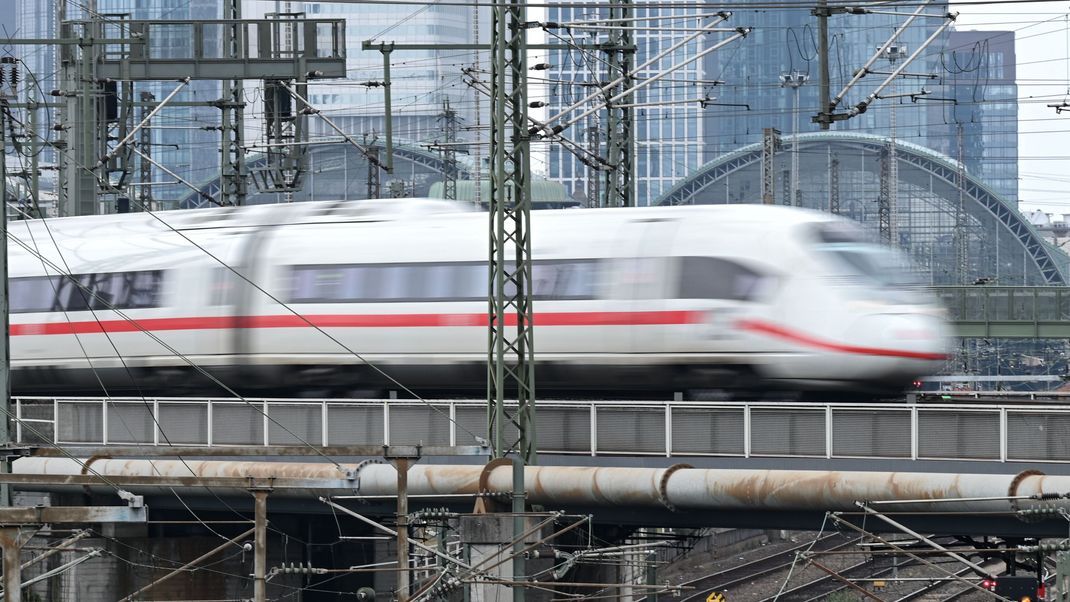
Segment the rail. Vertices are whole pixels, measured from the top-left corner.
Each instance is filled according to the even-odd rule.
[[[1070,462],[1070,407],[1037,405],[891,404],[696,402],[540,401],[536,421],[540,453],[596,456],[865,458],[878,459]],[[120,446],[288,446],[308,444],[319,446],[374,445],[473,445],[485,430],[485,404],[477,400],[444,400],[425,403],[408,400],[263,399],[22,397],[14,399],[14,432],[19,443],[29,445]]]

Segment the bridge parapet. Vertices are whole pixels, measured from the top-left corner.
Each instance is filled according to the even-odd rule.
[[[987,286],[951,286],[933,287],[933,291],[947,309],[957,335],[963,337],[1006,338],[1070,338],[1070,287],[1054,286]]]
[[[536,412],[540,454],[609,457],[685,457],[937,460],[1004,462],[1070,463],[1070,408],[1039,405],[891,404],[699,402],[541,401]],[[15,398],[15,436],[21,445],[100,446],[188,446],[244,450],[282,446],[326,447],[401,445],[448,446],[479,444],[485,427],[485,404],[477,400],[345,400],[158,398]]]

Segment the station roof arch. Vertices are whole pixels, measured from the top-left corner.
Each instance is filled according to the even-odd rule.
[[[979,281],[1010,285],[1065,285],[1070,279],[1070,258],[1063,251],[1046,242],[1014,206],[992,190],[975,174],[966,173],[961,193],[957,183],[963,171],[957,161],[919,145],[899,140],[895,141],[898,170],[898,199],[892,212],[894,241],[916,261],[929,285],[968,284]],[[792,147],[798,142],[800,199],[787,203],[829,212],[833,190],[839,190],[839,213],[876,231],[882,157],[887,157],[890,138],[850,132],[822,132],[781,137],[781,149],[774,156],[775,201],[781,203],[791,194],[790,173]],[[702,166],[653,202],[660,205],[743,203],[761,203],[762,143],[755,143],[726,154]],[[966,282],[962,282],[955,249],[955,224],[960,203],[963,209],[967,249]]]

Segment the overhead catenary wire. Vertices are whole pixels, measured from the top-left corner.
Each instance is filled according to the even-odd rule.
[[[419,401],[448,419],[478,442],[482,439],[447,413],[431,404],[395,378],[313,322],[295,309],[225,262],[192,239],[186,233],[170,224],[150,208],[142,205],[142,211],[206,255],[215,262],[302,321],[308,326],[328,339]],[[169,345],[151,331],[119,310],[112,309],[115,313],[151,338],[181,360],[221,388],[250,407],[287,432],[302,444],[308,447],[324,458],[338,466],[338,462],[330,458],[259,408],[209,372]],[[97,177],[93,170],[83,165],[78,166]],[[68,274],[67,278],[72,278],[76,286],[82,286],[73,275]],[[134,203],[141,205],[138,199],[131,199]]]

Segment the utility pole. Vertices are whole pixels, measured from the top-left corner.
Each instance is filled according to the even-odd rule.
[[[958,203],[956,209],[954,229],[954,238],[956,262],[956,283],[962,285],[968,284],[969,270],[967,218],[965,200],[966,174],[965,162],[964,127],[961,122],[957,124],[958,167],[956,181],[958,191]]]
[[[831,95],[830,88],[829,56],[828,19],[831,14],[827,0],[817,0],[817,6],[810,13],[818,19],[818,23],[819,83],[819,109],[817,119],[822,130],[829,130],[831,125],[831,118],[832,108],[830,104]]]
[[[785,199],[785,205],[794,202],[796,206],[801,206],[801,191],[799,185],[799,137],[800,89],[809,79],[809,75],[798,71],[793,71],[789,73],[782,73],[780,77],[781,87],[791,88],[793,92],[793,133],[791,173],[791,195]]]
[[[897,91],[897,80],[892,80],[892,88],[889,121],[888,158],[889,163],[888,174],[889,181],[888,202],[888,231],[887,238],[893,246],[899,244],[897,233],[898,225],[898,161],[897,157],[896,106],[898,102]],[[901,45],[885,45],[885,57],[893,69],[898,61],[906,57],[906,48]]]
[[[363,134],[364,150],[363,154],[367,161],[367,168],[366,183],[367,189],[366,198],[371,199],[376,199],[381,198],[381,191],[380,168],[381,164],[379,154],[379,148],[376,144],[377,137],[373,131],[370,141],[367,134]]]
[[[244,100],[243,83],[241,79],[223,80],[222,89],[222,97],[218,104],[221,114],[221,173],[220,204],[238,206],[245,204],[247,193],[247,171],[245,163],[245,151],[243,147],[244,111]],[[243,55],[242,51],[244,30],[240,21],[242,0],[225,0],[223,12],[224,19],[234,20],[224,26],[224,50],[227,58],[236,59]]]
[[[600,176],[599,171],[590,166],[587,171],[586,189],[587,207],[597,207],[601,206]],[[592,157],[597,157],[601,156],[601,128],[596,124],[587,128],[587,132],[588,151]]]
[[[764,128],[763,131],[761,165],[761,192],[763,204],[770,205],[775,204],[775,200],[774,183],[775,179],[774,172],[774,157],[780,145],[780,132],[774,128]]]
[[[394,49],[394,44],[385,44],[380,44],[379,49],[383,57],[383,72],[384,104],[385,110],[384,114],[385,142],[385,169],[389,175],[393,173],[393,125],[392,104],[391,55]]]
[[[61,43],[59,50],[63,85],[66,102],[62,124],[65,138],[61,146],[61,170],[63,186],[59,190],[59,216],[93,215],[99,212],[97,196],[99,181],[97,162],[103,147],[100,143],[100,122],[104,94],[96,72],[97,60],[101,47],[91,39],[103,37],[101,22],[90,2],[88,11],[90,19],[81,23],[61,22],[60,31],[61,42],[80,37],[89,38],[85,44]]]
[[[887,144],[881,147],[879,158],[879,180],[878,203],[878,225],[880,240],[884,243],[889,245],[893,244],[892,235],[891,210],[891,189],[890,185],[892,157]]]
[[[28,176],[32,207],[29,214],[37,218],[45,217],[40,206],[40,178],[39,157],[41,149],[39,137],[40,133],[38,129],[37,113],[42,107],[38,102],[32,101],[27,104],[27,112],[29,136],[29,172]]]
[[[151,157],[152,153],[151,134],[151,125],[148,118],[152,111],[155,98],[151,92],[143,91],[139,95],[142,103],[142,119],[144,124],[139,133],[139,149],[143,155],[139,156],[139,176],[142,183],[137,192],[138,206],[136,210],[145,211],[152,211],[153,193]]]
[[[8,121],[10,117],[9,101],[15,98],[13,89],[10,95],[0,89],[0,230],[0,291],[0,315],[2,315],[3,331],[0,335],[0,405],[4,411],[0,419],[0,443],[9,447],[13,444],[9,421],[9,417],[14,416],[11,406],[9,314],[8,259],[7,231],[8,227],[8,198],[6,160]],[[5,569],[5,586],[16,584],[16,590],[8,589],[12,594],[6,599],[19,601],[18,575],[10,576]],[[1,484],[0,489],[0,507],[8,507],[12,505],[10,484]],[[0,473],[11,473],[11,456],[5,454],[0,460]],[[9,546],[4,546],[4,560],[8,560]],[[17,567],[18,553],[16,548],[14,559]],[[13,70],[16,64],[12,61],[10,64]],[[7,66],[0,64],[0,68]],[[5,563],[5,568],[10,566]]]
[[[443,112],[439,119],[443,122],[444,145],[442,153],[444,161],[443,186],[443,197],[448,200],[457,200],[457,175],[458,171],[455,145],[457,136],[458,116],[457,112],[450,107],[448,98],[443,103]]]
[[[483,141],[482,124],[482,93],[477,86],[472,86],[474,98],[475,124],[475,143],[473,147],[474,170],[472,176],[475,184],[474,189],[474,201],[477,206],[481,206],[482,200],[482,145]],[[472,38],[477,46],[480,42],[480,5],[472,6]],[[480,75],[481,65],[480,51],[477,47],[473,52],[473,60],[472,69],[473,77],[478,79]]]
[[[840,169],[839,160],[837,156],[831,154],[831,149],[830,147],[829,168],[829,212],[835,215],[839,215],[841,211],[840,204]]]
[[[634,67],[635,45],[629,19],[633,18],[632,0],[609,0],[609,24],[618,25],[609,32],[608,67],[607,81],[619,81],[618,85],[605,92],[606,106],[606,145],[607,161],[611,168],[606,173],[606,207],[630,207],[635,205],[635,144],[633,114],[633,94],[629,93],[619,100],[617,105],[609,101],[623,91],[629,90],[634,86],[635,78]]]
[[[489,214],[490,224],[489,270],[490,274],[488,369],[488,436],[495,458],[502,458],[513,450],[513,497],[512,501],[514,546],[513,573],[515,582],[526,579],[522,557],[525,502],[524,466],[535,462],[535,398],[530,219],[531,197],[527,88],[526,11],[523,4],[497,0],[493,4],[491,84],[492,114],[490,147],[491,165]],[[507,415],[506,398],[515,391],[517,406],[512,416]],[[526,588],[517,585],[513,589],[514,602],[524,602]],[[518,437],[516,443],[506,443],[509,424],[515,426]]]

